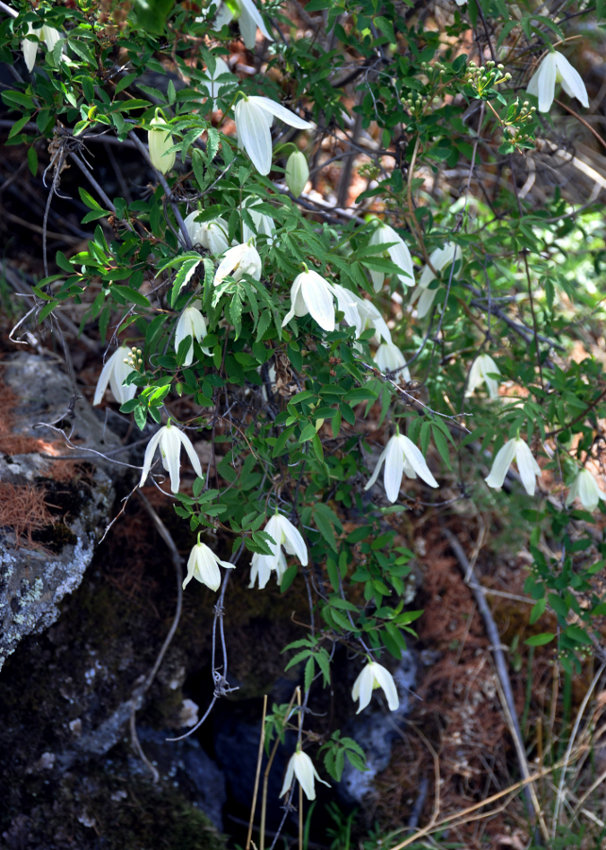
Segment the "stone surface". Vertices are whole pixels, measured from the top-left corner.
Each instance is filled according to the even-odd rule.
[[[103,426],[86,400],[76,394],[69,379],[50,358],[20,352],[4,359],[0,365],[3,399],[2,426],[0,433],[0,668],[25,635],[42,632],[58,618],[60,601],[78,587],[93,555],[95,541],[101,536],[110,518],[115,495],[114,484],[115,471],[97,455],[92,463],[88,462],[84,446],[103,452],[119,447],[118,439]],[[71,449],[58,432],[48,425],[64,429],[75,448]]]

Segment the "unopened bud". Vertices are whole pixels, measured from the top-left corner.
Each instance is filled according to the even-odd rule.
[[[301,195],[309,177],[309,169],[305,155],[300,151],[295,151],[289,157],[286,164],[285,177],[288,188],[295,198]]]
[[[148,141],[149,155],[153,166],[164,175],[173,167],[176,157],[175,152],[168,152],[174,143],[170,133],[166,128],[166,122],[160,110],[157,109],[155,115],[150,124],[150,129],[148,132]]]

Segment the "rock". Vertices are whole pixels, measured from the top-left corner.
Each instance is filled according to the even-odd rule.
[[[115,495],[114,485],[115,469],[97,455],[89,464],[83,446],[103,452],[120,447],[118,439],[103,426],[86,400],[76,394],[69,379],[52,360],[20,351],[2,361],[3,420],[0,426],[0,622],[0,668],[25,635],[42,632],[57,620],[61,600],[78,587],[93,555],[95,541],[101,536],[110,518]],[[75,448],[70,448],[60,434],[48,425],[65,430]]]

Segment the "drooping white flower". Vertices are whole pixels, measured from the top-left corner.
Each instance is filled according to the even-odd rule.
[[[230,562],[224,561],[218,558],[214,552],[205,544],[199,541],[193,547],[190,554],[187,565],[187,575],[182,585],[184,590],[193,577],[214,591],[218,589],[221,583],[221,574],[219,568],[219,564],[225,568],[235,569],[235,565]]]
[[[229,248],[228,235],[229,228],[227,223],[221,216],[208,221],[200,222],[196,220],[201,211],[194,211],[185,218],[184,224],[193,247],[205,247],[212,255],[217,256],[225,252]]]
[[[274,39],[269,33],[261,15],[252,0],[234,0],[229,6],[225,1],[220,4],[214,19],[214,28],[218,30],[235,18],[237,19],[242,39],[246,47],[251,50],[255,47],[257,27],[270,42]]]
[[[315,800],[316,796],[315,791],[315,779],[324,784],[330,787],[329,783],[321,779],[316,770],[310,757],[298,748],[290,759],[288,763],[283,785],[279,796],[284,796],[290,789],[293,781],[293,777],[297,779],[300,784],[303,791],[309,801]]]
[[[257,280],[260,280],[262,267],[262,262],[259,254],[256,248],[252,245],[248,243],[242,243],[229,248],[226,252],[215,273],[214,280],[214,284],[216,285],[223,281],[225,277],[230,276],[237,281],[241,279],[245,273]]]
[[[429,288],[430,284],[437,278],[429,265],[424,265],[418,286],[414,290],[411,296],[410,302],[412,307],[418,300],[417,309],[417,317],[424,318],[430,310],[438,290],[434,288]],[[429,260],[434,269],[438,273],[446,266],[455,262],[457,256],[458,246],[454,243],[448,243],[441,248],[434,250],[430,255]]]
[[[32,34],[36,35],[39,40],[43,41],[51,53],[58,41],[62,38],[62,34],[56,29],[48,25],[44,25],[40,28],[34,28],[31,22],[28,25],[28,35]],[[34,67],[38,51],[39,43],[28,38],[24,38],[21,43],[22,50],[25,63],[28,70],[31,73]]]
[[[555,85],[559,82],[566,93],[571,97],[577,98],[584,107],[588,107],[588,94],[584,83],[580,75],[563,54],[556,51],[550,51],[543,59],[528,83],[527,92],[538,98],[538,108],[540,112],[548,112],[555,97]]]
[[[176,157],[176,152],[168,150],[173,146],[174,142],[165,120],[160,110],[156,109],[155,115],[150,124],[150,128],[148,132],[148,146],[150,159],[154,167],[163,174],[166,174],[174,165]]]
[[[397,500],[403,475],[413,479],[418,476],[429,485],[433,487],[439,486],[431,472],[421,452],[409,438],[403,435],[397,434],[391,437],[381,454],[371,477],[365,487],[365,491],[373,486],[377,479],[383,462],[385,463],[384,474],[384,485],[388,500],[393,503]]]
[[[376,336],[388,343],[391,343],[391,333],[386,323],[377,307],[367,298],[358,298],[357,303],[358,311],[360,318],[360,333],[365,330],[370,328],[374,329]]]
[[[566,500],[566,507],[568,507],[577,499],[579,499],[584,508],[590,511],[594,511],[597,507],[600,500],[606,500],[606,493],[599,486],[593,474],[587,469],[583,467],[577,474],[570,487]]]
[[[236,104],[234,109],[236,126],[239,143],[245,150],[259,173],[266,176],[271,169],[272,151],[272,142],[270,128],[275,117],[287,124],[298,129],[311,129],[313,125],[309,122],[302,119],[290,110],[266,97],[262,96],[250,96],[241,98]]]
[[[500,371],[492,358],[487,354],[480,354],[474,361],[470,370],[468,380],[465,396],[468,397],[472,395],[478,387],[485,383],[490,398],[494,399],[498,397],[498,379],[492,375],[499,375]]]
[[[410,382],[411,378],[403,353],[395,344],[389,342],[383,342],[379,346],[374,356],[374,360],[381,372],[385,374],[391,373],[395,373],[395,381],[402,383]]]
[[[143,467],[139,487],[143,486],[149,474],[155,450],[159,447],[162,464],[165,470],[169,472],[171,487],[171,491],[176,494],[179,490],[180,478],[180,456],[181,446],[184,447],[194,470],[199,477],[203,477],[200,461],[188,436],[177,427],[169,423],[165,426],[160,427],[150,440],[145,451]]]
[[[293,282],[290,293],[291,307],[281,324],[283,328],[294,316],[301,317],[309,313],[322,329],[329,331],[333,331],[335,327],[334,289],[332,285],[316,272],[312,270],[306,270],[298,275]]]
[[[212,102],[214,109],[221,90],[225,86],[230,84],[216,81],[225,74],[230,74],[230,70],[226,62],[220,57],[214,57],[215,64],[215,68],[213,73],[207,68],[203,82],[208,81],[206,85],[209,98]]]
[[[185,308],[182,312],[177,323],[175,334],[175,351],[177,352],[181,343],[186,337],[190,337],[190,344],[183,365],[190,366],[193,361],[193,355],[194,351],[193,340],[200,342],[207,334],[207,325],[204,317],[198,308],[192,305]],[[211,352],[205,351],[208,355]]]
[[[260,235],[265,235],[268,239],[269,245],[274,240],[276,228],[275,224],[271,216],[262,212],[258,208],[260,203],[259,199],[248,196],[240,206],[241,213],[246,213],[246,215],[242,214],[242,238],[244,242],[248,242],[252,239],[252,244],[255,244],[256,237]],[[254,229],[248,223],[247,218],[251,218]]]
[[[137,388],[134,384],[125,384],[126,379],[136,368],[136,364],[132,349],[126,346],[120,346],[106,362],[101,372],[96,386],[93,405],[99,405],[109,384],[115,400],[121,404],[134,398]]]
[[[272,551],[272,555],[253,554],[251,566],[251,576],[249,587],[253,587],[256,580],[260,589],[265,587],[270,577],[271,572],[275,571],[279,585],[287,566],[282,547],[287,554],[296,556],[302,566],[306,566],[308,562],[308,554],[306,545],[302,536],[296,527],[284,516],[280,514],[274,514],[263,529],[276,542],[267,544]]]
[[[360,713],[370,702],[373,690],[379,688],[383,690],[387,700],[388,706],[391,711],[397,710],[399,706],[399,699],[394,679],[391,673],[383,666],[373,661],[369,661],[355,680],[352,690],[352,697],[354,701],[359,700],[359,706],[356,713]]]
[[[526,442],[520,438],[516,438],[505,443],[498,452],[494,459],[490,473],[485,479],[488,486],[495,489],[500,489],[503,485],[506,475],[511,464],[515,459],[524,488],[529,495],[533,496],[535,492],[536,478],[541,475],[541,469],[533,456]]]
[[[404,241],[391,226],[381,222],[371,235],[369,245],[376,246],[389,245],[383,253],[387,255],[391,261],[403,271],[396,276],[404,287],[414,286],[414,269],[409,249]],[[385,277],[385,273],[369,269],[374,288],[378,292],[382,287]]]

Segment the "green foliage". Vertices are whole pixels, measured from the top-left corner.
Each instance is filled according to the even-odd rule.
[[[88,242],[74,255],[57,252],[51,272],[34,287],[38,322],[77,304],[82,328],[94,328],[103,344],[136,346],[139,360],[124,384],[137,392],[120,406],[141,431],[170,418],[210,447],[211,460],[189,493],[178,494],[174,510],[192,532],[211,528],[222,535],[235,558],[247,551],[277,579],[283,593],[304,593],[309,605],[309,631],[289,646],[285,670],[301,667],[305,704],[335,680],[332,664],[339,643],[361,659],[386,652],[399,661],[421,611],[409,609],[415,541],[402,533],[415,507],[438,508],[471,499],[477,510],[510,518],[512,539],[523,535],[533,560],[524,589],[534,602],[530,623],[541,630],[525,641],[536,648],[555,640],[565,669],[572,672],[596,640],[604,606],[594,582],[605,561],[603,536],[591,526],[593,508],[564,500],[581,467],[602,475],[606,382],[602,359],[595,354],[604,314],[604,221],[596,205],[577,209],[556,191],[534,199],[515,172],[545,136],[546,124],[524,91],[529,76],[524,62],[568,36],[568,18],[577,4],[564,2],[553,20],[521,2],[513,19],[504,0],[479,0],[441,12],[445,25],[428,27],[416,4],[352,0],[310,0],[304,10],[331,38],[298,29],[276,2],[258,20],[279,22],[283,38],[266,44],[256,75],[222,70],[234,32],[215,26],[215,4],[198,11],[171,0],[137,1],[128,19],[80,2],[74,8],[21,6],[18,17],[2,23],[0,50],[4,62],[19,56],[30,23],[57,28],[61,38],[51,47],[41,40],[33,70],[1,93],[14,122],[6,143],[25,146],[30,172],[40,173],[39,155],[49,146],[47,179],[58,192],[64,165],[80,168],[79,207]],[[268,98],[315,124],[303,130],[278,114],[272,172],[259,175],[246,152],[266,143],[237,118],[245,97]],[[408,455],[404,463],[403,496],[388,506],[381,484],[364,488],[384,447],[385,480],[396,473],[387,440],[396,427],[412,441],[439,479],[440,490],[430,490]],[[543,469],[536,493],[519,466],[508,479],[507,493],[485,483],[496,453],[512,440],[524,440]],[[338,200],[329,208],[313,192],[294,200],[280,179],[293,144],[307,155],[315,175]],[[108,188],[89,162],[88,148],[104,140],[137,161],[133,185]],[[363,770],[364,756],[359,744],[336,730],[320,746],[326,772],[338,781],[346,761]],[[145,142],[155,114],[163,115],[176,163],[163,176],[152,167]],[[275,540],[263,528],[276,510],[304,536],[307,561],[288,540]],[[471,371],[480,352],[494,358],[501,395],[491,399],[485,382],[470,386]],[[355,165],[357,208],[344,211],[350,188],[348,166],[342,165],[342,184],[327,170],[332,158]],[[283,737],[291,709],[275,707],[266,724],[266,742]],[[180,333],[179,322],[188,306],[200,311],[207,331]],[[381,342],[397,345],[408,367],[381,364]],[[481,66],[462,47],[485,42],[489,19],[492,34]],[[246,6],[222,5],[246,37]],[[392,227],[397,239],[377,244],[377,216]],[[230,247],[239,258],[216,274]],[[401,258],[409,248],[414,281]],[[542,629],[548,613],[557,626]]]

